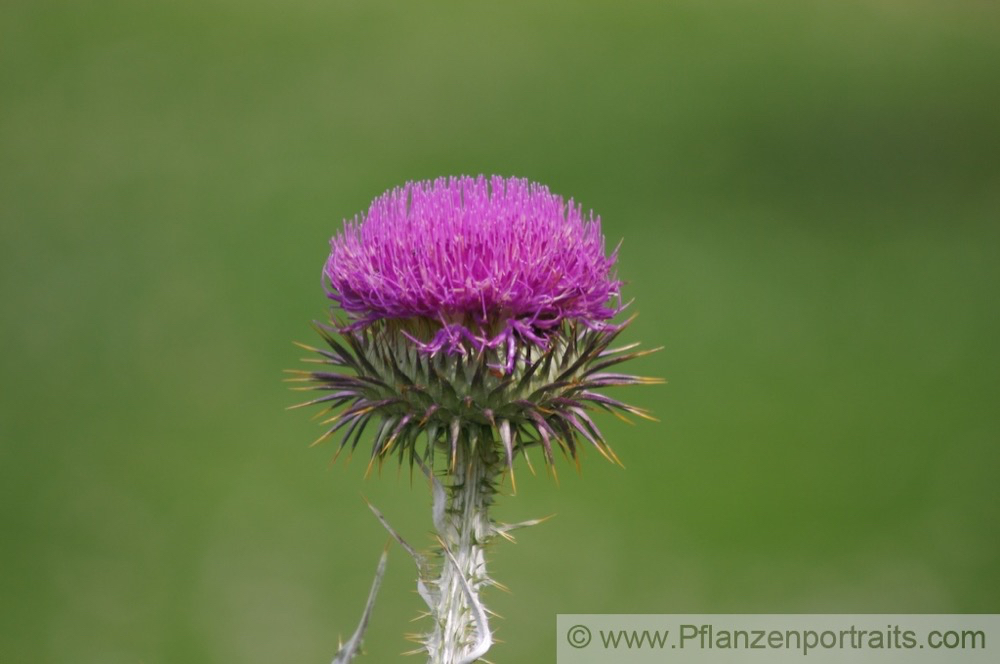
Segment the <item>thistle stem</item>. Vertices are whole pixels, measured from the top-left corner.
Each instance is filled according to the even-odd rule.
[[[440,576],[434,583],[436,606],[432,607],[434,629],[426,638],[426,647],[429,654],[428,664],[468,664],[482,657],[492,644],[486,611],[480,599],[481,590],[492,583],[487,574],[484,546],[495,532],[489,513],[497,480],[504,469],[498,456],[491,450],[486,453],[491,459],[478,450],[470,450],[466,444],[460,444],[453,468],[449,473],[445,491],[438,493],[434,510],[439,539],[443,549]]]

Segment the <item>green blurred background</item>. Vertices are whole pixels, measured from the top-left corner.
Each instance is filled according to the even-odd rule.
[[[430,546],[427,486],[387,467],[381,478],[362,479],[364,463],[328,465],[330,449],[306,447],[319,433],[280,380],[302,355],[291,341],[313,342],[310,320],[326,315],[320,272],[330,234],[384,190],[410,179],[479,172],[530,177],[600,213],[610,242],[624,238],[619,270],[640,317],[626,336],[666,350],[632,367],[670,383],[618,392],[662,418],[633,426],[601,419],[627,469],[587,456],[581,476],[565,465],[559,486],[521,470],[518,495],[501,500],[499,518],[558,517],[493,550],[494,575],[513,590],[489,595],[499,614],[494,662],[552,662],[558,612],[1000,612],[1000,360],[1000,222],[1000,9],[986,1],[453,3],[321,2],[315,0],[7,1],[0,10],[0,474],[0,658],[11,663],[324,662],[356,625],[385,534],[362,502],[363,493],[413,542]],[[369,662],[397,661],[418,610],[412,564],[396,546],[368,639]]]

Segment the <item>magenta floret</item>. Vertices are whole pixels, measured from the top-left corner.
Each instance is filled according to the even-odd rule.
[[[613,274],[616,252],[606,257],[599,217],[551,193],[546,187],[524,179],[480,176],[410,182],[375,199],[366,214],[344,222],[343,231],[331,239],[331,253],[323,270],[329,295],[352,319],[355,330],[379,319],[425,318],[441,324],[433,340],[418,342],[425,351],[460,350],[464,341],[479,349],[505,344],[513,349],[516,339],[544,346],[549,333],[566,321],[578,321],[590,327],[601,327],[622,308],[617,304],[620,283]]]

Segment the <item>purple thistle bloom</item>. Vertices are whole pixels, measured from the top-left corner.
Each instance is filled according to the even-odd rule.
[[[466,342],[477,350],[507,345],[507,372],[512,368],[518,342],[528,342],[545,348],[549,336],[566,321],[577,321],[592,329],[604,329],[621,308],[608,302],[619,297],[620,283],[611,272],[617,255],[606,256],[599,218],[539,185],[523,179],[481,176],[442,178],[432,181],[410,182],[375,199],[366,214],[344,223],[343,231],[331,239],[331,252],[323,270],[330,297],[355,320],[347,329],[361,329],[377,319],[429,319],[441,325],[430,340],[411,339],[424,351],[462,352]]]
[[[432,467],[435,448],[446,452],[453,463],[463,446],[501,453],[508,468],[519,451],[538,444],[551,465],[554,444],[575,459],[579,442],[590,444],[611,460],[615,456],[586,410],[603,410],[649,417],[645,411],[594,391],[616,386],[654,383],[658,380],[607,371],[621,363],[648,354],[631,344],[616,348],[610,346],[630,321],[617,324],[610,320],[621,311],[619,284],[613,273],[616,252],[606,256],[598,217],[524,179],[480,176],[412,182],[377,197],[366,214],[344,222],[343,231],[331,239],[331,252],[323,270],[328,295],[347,313],[349,321],[317,326],[329,349],[312,349],[323,358],[317,361],[346,371],[297,371],[309,389],[326,393],[301,405],[323,405],[332,415],[321,441],[339,432],[341,449],[356,447],[368,425],[376,423],[371,459],[380,463],[390,448],[414,460],[421,436],[426,438],[423,457]]]
[[[514,459],[540,447],[546,467],[556,474],[554,455],[560,451],[578,463],[581,449],[590,447],[612,462],[619,461],[591,415],[595,410],[652,419],[645,410],[602,394],[605,388],[663,381],[617,372],[618,365],[659,350],[637,350],[638,344],[612,345],[628,324],[610,321],[621,310],[620,285],[613,272],[617,252],[606,255],[599,217],[525,179],[478,176],[411,182],[374,200],[367,213],[344,223],[343,231],[331,239],[331,252],[323,270],[327,293],[349,317],[315,325],[326,346],[311,348],[313,369],[292,371],[297,388],[317,395],[293,407],[318,406],[328,415],[315,445],[336,435],[339,440],[334,458],[346,449],[353,453],[368,432],[371,443],[368,471],[393,455],[424,472],[432,485],[433,519],[440,546],[436,565],[404,542],[373,507],[377,517],[414,558],[420,575],[418,590],[432,618],[431,630],[420,639],[431,663],[478,662],[494,643],[481,593],[495,583],[487,574],[485,547],[494,536],[537,521],[502,526],[491,519],[489,509],[505,475],[514,489]],[[346,663],[354,656],[371,608],[371,598],[359,630],[333,661]]]

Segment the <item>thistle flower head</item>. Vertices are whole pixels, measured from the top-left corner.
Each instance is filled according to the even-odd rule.
[[[324,267],[327,293],[349,317],[317,326],[328,348],[311,348],[330,369],[297,372],[306,389],[325,393],[301,405],[323,405],[332,415],[319,442],[338,433],[341,448],[355,449],[369,424],[375,423],[371,462],[383,460],[392,449],[412,461],[419,456],[433,467],[435,450],[445,451],[453,464],[458,450],[511,464],[517,454],[537,444],[550,464],[556,446],[575,459],[581,444],[591,445],[607,458],[617,460],[588,411],[597,409],[648,417],[645,411],[602,394],[603,387],[660,381],[607,371],[610,367],[653,351],[635,351],[636,344],[611,349],[611,344],[628,323],[613,324],[620,285],[613,273],[616,254],[606,255],[598,217],[536,185],[521,179],[479,176],[410,183],[376,198],[366,215],[344,223],[343,231],[331,240],[331,253]]]
[[[380,319],[426,318],[439,326],[430,339],[416,340],[425,351],[461,352],[467,343],[477,350],[522,342],[544,346],[549,336],[567,320],[599,328],[619,310],[608,303],[619,295],[619,284],[612,272],[615,256],[606,256],[599,218],[537,184],[522,179],[479,176],[408,183],[377,198],[364,216],[345,222],[343,232],[331,239],[331,252],[324,269],[329,297],[354,319],[352,328],[358,329]]]

